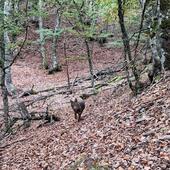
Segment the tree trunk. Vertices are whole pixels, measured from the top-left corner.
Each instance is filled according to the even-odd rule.
[[[156,1],[149,1],[149,4],[147,4],[148,10],[146,14],[149,25],[148,26],[149,30],[150,42],[150,46],[152,53],[152,62],[153,64],[152,69],[148,75],[151,81],[154,81],[154,77],[158,75],[162,72],[164,73],[165,57],[165,51],[162,45],[162,32],[161,27],[164,16],[162,14],[161,9],[161,5],[162,1],[158,0],[154,0]]]
[[[71,84],[70,81],[69,68],[67,56],[66,49],[67,51],[66,42],[65,40],[64,45],[64,53],[65,61],[66,69],[67,81],[68,85],[68,89],[70,89]],[[64,36],[64,38],[65,38],[65,37]]]
[[[160,9],[161,13],[163,16],[161,24],[161,33],[162,43],[162,47],[165,53],[165,68],[170,69],[170,11],[169,13],[170,7],[170,1],[168,0],[161,0]]]
[[[3,109],[3,115],[5,127],[5,131],[8,131],[10,128],[10,123],[9,110],[7,90],[5,84],[5,69],[4,71],[5,63],[5,48],[4,37],[3,33],[1,33],[0,38],[0,85],[2,92]],[[0,1],[0,10],[3,11],[4,11],[4,7],[5,1]],[[1,21],[4,25],[4,16],[1,15],[0,18]]]
[[[42,64],[45,69],[48,69],[48,64],[46,56],[46,52],[44,47],[45,43],[44,34],[42,30],[43,30],[43,20],[42,16],[39,16],[39,26],[40,34],[39,32],[40,40],[40,51],[42,60]],[[41,0],[39,0],[39,11],[42,12],[43,1]]]
[[[88,61],[89,65],[89,69],[91,78],[91,86],[94,87],[94,77],[93,68],[92,57],[92,53],[90,49],[88,40],[85,40],[85,42],[87,53]]]
[[[10,42],[11,44],[8,33],[9,32],[5,31],[4,34],[5,51],[5,61],[4,66],[8,68],[5,69],[5,83],[7,90],[10,95],[14,95],[16,91],[14,86],[12,82],[11,71],[11,67],[8,67],[10,64],[13,58],[11,50],[9,48]],[[4,19],[6,23],[8,20],[8,18],[10,14],[11,6],[11,2],[8,0],[6,0],[4,4],[4,15],[5,13]]]
[[[10,122],[9,111],[8,97],[8,93],[7,89],[5,85],[5,72],[2,68],[1,75],[1,88],[2,92],[3,106],[4,114],[3,114],[5,126],[5,131],[9,131],[10,129],[10,124],[11,120]]]
[[[52,46],[52,52],[51,56],[52,54],[51,61],[51,67],[49,71],[49,73],[53,73],[54,72],[59,71],[61,70],[60,66],[61,67],[59,64],[59,59],[57,51],[58,40],[58,36],[60,35],[56,35],[60,28],[60,16],[58,8],[56,11],[56,18],[54,32]]]
[[[127,79],[129,86],[131,89],[131,90],[135,92],[135,94],[138,94],[139,88],[140,84],[139,86],[139,76],[137,72],[137,69],[135,65],[134,59],[132,59],[131,51],[130,46],[129,38],[125,27],[124,19],[123,8],[123,4],[122,0],[118,0],[118,9],[119,23],[121,28],[123,44],[124,44],[124,51],[126,67],[127,75]],[[132,66],[132,72],[135,78],[135,85],[134,89],[132,86],[132,82],[130,80],[129,75],[130,77],[129,72],[129,66],[128,68],[127,64],[130,65],[127,63],[127,59],[128,59]]]

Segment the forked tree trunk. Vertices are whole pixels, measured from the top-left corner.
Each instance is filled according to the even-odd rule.
[[[123,44],[124,44],[124,49],[125,63],[128,64],[128,65],[126,65],[127,77],[127,79],[129,86],[134,93],[137,94],[138,94],[140,89],[139,88],[140,86],[139,77],[136,66],[135,65],[134,59],[132,57],[130,46],[129,38],[127,33],[124,21],[123,5],[123,1],[122,0],[118,0],[118,9],[119,23],[121,28]],[[132,73],[135,78],[135,85],[136,86],[132,87],[132,83],[129,77],[129,68],[128,66],[130,64],[126,62],[129,61],[132,66],[131,67]]]

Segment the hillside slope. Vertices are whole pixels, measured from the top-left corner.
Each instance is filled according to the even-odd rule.
[[[137,97],[132,97],[131,93],[126,86],[120,87],[115,90],[111,88],[100,92],[97,96],[92,96],[86,100],[86,108],[83,115],[83,120],[79,122],[75,121],[71,108],[69,104],[56,112],[61,116],[61,121],[54,124],[38,128],[36,122],[28,129],[20,131],[16,134],[4,139],[1,146],[1,162],[2,170],[15,170],[24,169],[37,170],[41,169],[56,170],[80,169],[89,170],[93,168],[126,170],[131,170],[142,169],[146,170],[153,169],[153,170],[160,169],[170,170],[170,92],[170,77],[167,77],[165,81],[161,81],[154,85],[150,86],[147,90]]]

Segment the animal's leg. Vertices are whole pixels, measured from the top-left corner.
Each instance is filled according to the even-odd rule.
[[[78,113],[78,123],[81,119],[81,113]]]
[[[75,114],[75,119],[77,119],[77,113],[73,113]]]

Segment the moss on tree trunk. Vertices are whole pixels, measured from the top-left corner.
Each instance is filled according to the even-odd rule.
[[[162,48],[164,49],[165,53],[165,58],[166,56],[165,63],[165,67],[168,69],[170,69],[170,1],[168,0],[161,0],[161,4],[160,9],[161,7],[161,12],[163,15],[163,19],[161,23],[162,35],[161,34],[162,42]]]

